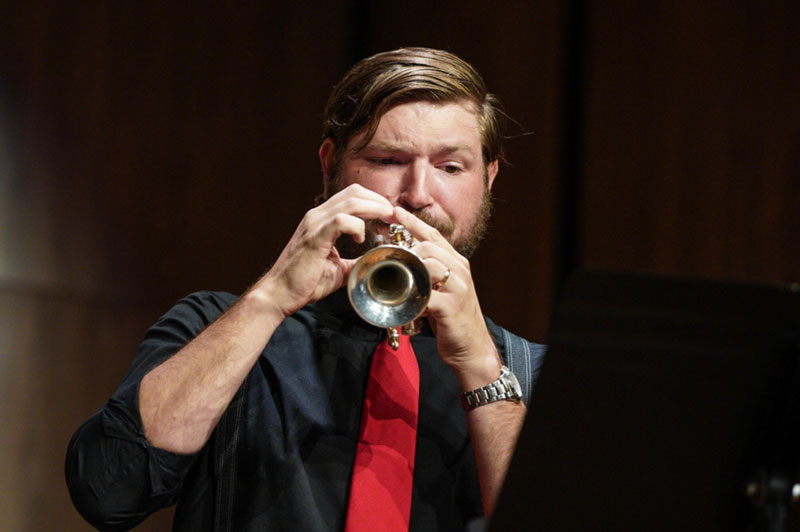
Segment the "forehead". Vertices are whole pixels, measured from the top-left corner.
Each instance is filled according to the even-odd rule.
[[[367,139],[368,131],[362,131],[355,135],[350,144],[352,149],[357,150],[362,147],[378,144],[403,145],[413,146],[435,142],[462,146],[480,150],[481,140],[478,117],[474,104],[466,100],[447,102],[416,101],[400,103],[389,108],[379,119],[372,138]]]

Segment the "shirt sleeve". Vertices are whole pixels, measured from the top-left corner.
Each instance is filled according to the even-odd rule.
[[[122,383],[106,404],[79,427],[68,445],[65,467],[66,480],[74,506],[87,521],[101,531],[116,531],[129,530],[155,511],[175,503],[180,495],[184,477],[203,451],[192,455],[176,454],[150,445],[145,437],[138,406],[138,394],[140,381],[149,371],[178,351],[230,306],[236,298],[230,294],[199,292],[182,299],[147,332]]]

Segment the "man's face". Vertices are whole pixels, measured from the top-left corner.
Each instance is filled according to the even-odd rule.
[[[468,256],[473,252],[484,233],[491,209],[490,190],[498,170],[497,161],[484,166],[477,117],[472,105],[467,102],[436,103],[419,101],[396,105],[383,115],[373,137],[362,150],[354,153],[353,148],[363,144],[364,134],[357,134],[350,140],[332,187],[334,193],[356,182],[384,196],[394,205],[402,206],[442,233],[460,253]],[[360,246],[354,248],[352,238],[337,241],[337,247],[344,256],[358,256],[367,250]],[[327,178],[334,167],[332,142],[319,151]],[[369,247],[376,232],[386,233],[385,224],[368,222],[368,233],[365,248]]]

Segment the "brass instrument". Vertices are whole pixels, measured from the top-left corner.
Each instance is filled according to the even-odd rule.
[[[431,295],[431,280],[423,261],[410,249],[415,241],[402,225],[391,224],[389,243],[381,243],[366,253],[356,262],[348,278],[347,289],[351,304],[359,316],[372,325],[387,328],[388,342],[395,349],[399,348],[399,333],[410,335],[419,333],[418,326],[414,323],[425,310]]]

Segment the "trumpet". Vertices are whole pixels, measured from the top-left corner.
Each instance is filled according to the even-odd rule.
[[[347,290],[349,299],[357,314],[363,319],[374,326],[386,328],[389,343],[392,348],[397,349],[399,345],[399,333],[410,335],[419,333],[419,326],[416,322],[427,306],[432,290],[430,277],[424,263],[411,249],[415,241],[408,231],[401,224],[391,224],[388,244],[378,241],[378,245],[363,255],[355,264],[348,277]]]

